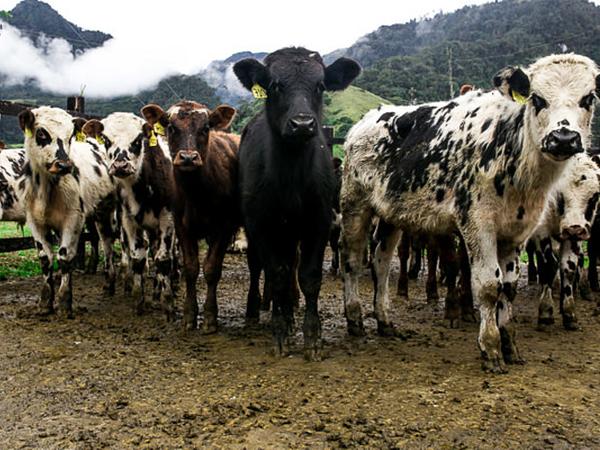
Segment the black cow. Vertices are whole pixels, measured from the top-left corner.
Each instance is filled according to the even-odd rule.
[[[323,257],[332,222],[332,209],[335,193],[335,178],[332,157],[321,129],[324,90],[341,90],[347,87],[360,72],[360,66],[353,60],[342,57],[326,68],[319,53],[302,48],[284,48],[268,55],[263,64],[254,59],[244,59],[234,64],[234,73],[248,90],[264,90],[267,96],[264,109],[252,119],[243,131],[240,149],[240,184],[242,212],[248,240],[248,257],[251,275],[251,284],[248,300],[248,318],[257,318],[259,313],[258,279],[262,266],[273,295],[272,324],[275,356],[281,356],[288,352],[288,340],[293,324],[293,304],[290,287],[296,250],[300,246],[299,284],[306,301],[304,332],[305,357],[310,360],[319,360],[321,345],[321,326],[318,310],[318,297],[321,285]]]

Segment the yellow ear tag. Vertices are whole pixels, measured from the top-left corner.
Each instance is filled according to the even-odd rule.
[[[149,138],[149,145],[150,147],[154,147],[158,145],[158,139],[153,129]]]
[[[524,96],[515,91],[512,91],[512,97],[515,102],[519,104],[523,105],[527,103],[527,98]]]
[[[27,127],[24,131],[25,136],[30,138],[31,137],[33,136],[32,130],[28,128]]]
[[[101,135],[97,135],[95,138],[97,142],[101,145],[105,145],[105,141]]]
[[[77,131],[75,135],[75,137],[77,142],[85,142],[86,138],[86,135],[81,131]]]
[[[157,122],[153,125],[153,129],[156,134],[165,136],[165,130],[163,126],[158,122]]]
[[[255,99],[266,99],[267,97],[267,93],[265,89],[257,83],[252,86],[251,91]]]

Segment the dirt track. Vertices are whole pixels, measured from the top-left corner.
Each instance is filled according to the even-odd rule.
[[[441,310],[433,311],[424,301],[423,279],[411,284],[411,301],[394,301],[394,318],[405,338],[377,338],[374,319],[367,319],[368,338],[352,341],[344,331],[341,281],[326,275],[320,304],[324,326],[326,360],[320,363],[305,363],[302,357],[301,336],[298,332],[293,355],[277,361],[266,352],[270,342],[268,326],[248,331],[243,324],[247,272],[243,256],[228,255],[220,290],[220,333],[210,336],[180,331],[179,324],[166,325],[158,311],[136,318],[119,290],[115,298],[101,298],[101,276],[75,275],[74,288],[75,320],[36,317],[32,311],[38,294],[39,279],[9,281],[0,283],[0,448],[40,447],[49,448],[151,447],[158,448],[224,447],[229,448],[326,448],[366,446],[372,448],[599,448],[600,444],[600,317],[592,315],[594,303],[578,302],[582,332],[564,332],[558,324],[545,332],[535,331],[535,288],[522,287],[517,300],[520,346],[529,364],[510,368],[510,374],[495,376],[481,373],[476,344],[477,327],[470,323],[456,330],[444,327]],[[365,311],[371,311],[371,292],[367,276],[362,287]],[[266,314],[260,323],[269,322]]]

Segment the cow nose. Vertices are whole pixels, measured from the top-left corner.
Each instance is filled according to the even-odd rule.
[[[315,119],[308,115],[296,115],[289,120],[290,126],[291,131],[295,134],[310,134],[314,133],[315,127]]]
[[[587,240],[590,238],[590,234],[587,228],[583,227],[579,225],[572,225],[568,227],[565,227],[562,231],[561,235],[562,239],[567,240],[567,239],[572,240]]]
[[[547,138],[546,148],[549,153],[560,155],[570,155],[584,151],[583,150],[580,134],[564,127],[560,129],[552,131]]]
[[[202,165],[202,160],[198,151],[194,150],[180,150],[177,154],[174,163],[180,166],[189,166],[187,167],[195,166],[197,167]]]

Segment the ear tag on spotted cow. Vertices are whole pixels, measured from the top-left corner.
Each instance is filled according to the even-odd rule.
[[[267,93],[265,89],[257,83],[256,83],[252,86],[251,90],[254,97],[254,98],[259,99],[266,99],[267,97]]]
[[[25,136],[31,138],[33,135],[32,130],[30,128],[26,128],[24,131]]]
[[[152,130],[149,139],[149,146],[152,147],[156,147],[158,144],[158,140],[154,130]]]
[[[165,134],[165,130],[163,126],[158,122],[157,122],[153,125],[153,129],[156,134],[164,136]]]
[[[515,102],[519,104],[523,105],[527,103],[527,98],[524,96],[515,91],[512,91],[512,97]]]
[[[85,142],[86,139],[86,135],[81,131],[77,131],[75,134],[76,141],[79,142]]]
[[[97,135],[95,138],[97,142],[101,145],[105,145],[105,142],[102,136],[101,135]]]

